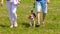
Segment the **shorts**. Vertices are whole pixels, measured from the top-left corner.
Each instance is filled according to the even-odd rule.
[[[45,13],[47,13],[47,3],[42,1],[36,1],[36,8],[37,12],[41,12],[41,8],[42,8],[42,12]]]

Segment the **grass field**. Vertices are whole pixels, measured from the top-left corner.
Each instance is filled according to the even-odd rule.
[[[8,11],[6,7],[6,3],[4,3],[4,6],[0,6],[0,34],[60,34],[60,0],[51,0],[50,3],[49,5],[48,3],[48,12],[46,18],[45,22],[46,20],[46,24],[43,25],[45,26],[41,25],[42,26],[38,27],[33,28],[35,27],[30,27],[29,24],[29,19],[27,18],[30,13],[30,11],[32,7],[33,4],[31,3],[34,1],[30,0],[22,0],[20,5],[18,7],[17,11],[18,17],[17,21],[18,23],[18,27],[16,28],[12,28],[12,29],[8,26],[10,26],[10,23],[8,15]],[[42,14],[42,13],[41,12],[41,14]],[[42,19],[42,18],[41,17],[41,19]]]

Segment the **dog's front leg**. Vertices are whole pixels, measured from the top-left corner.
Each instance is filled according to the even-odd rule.
[[[30,26],[32,26],[32,21],[30,19]]]
[[[35,19],[34,21],[34,28],[35,26]]]

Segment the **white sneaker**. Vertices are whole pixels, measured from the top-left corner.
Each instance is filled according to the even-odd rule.
[[[10,28],[13,28],[13,25],[11,25]]]
[[[17,23],[14,23],[14,27],[17,27],[18,26]]]

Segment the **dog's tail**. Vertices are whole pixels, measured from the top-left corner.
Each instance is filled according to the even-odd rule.
[[[31,14],[33,14],[36,18],[36,13],[35,15],[34,10],[31,10]]]
[[[34,13],[32,8],[31,13]]]

